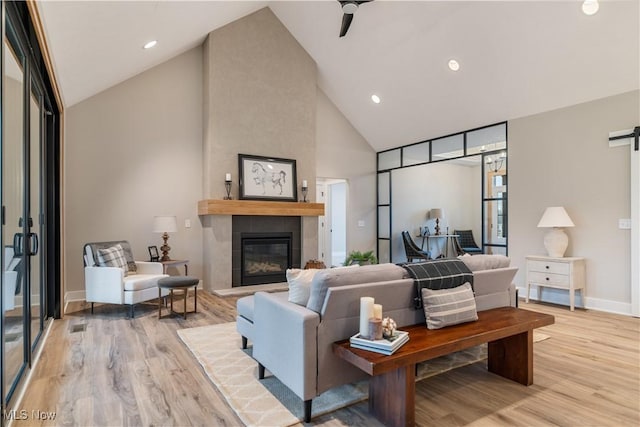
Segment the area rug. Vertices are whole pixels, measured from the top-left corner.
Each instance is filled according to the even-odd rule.
[[[260,381],[257,378],[257,364],[248,351],[241,350],[241,336],[237,333],[235,322],[178,330],[178,335],[200,363],[210,379],[218,388],[234,411],[246,426],[289,426],[299,423],[303,418],[303,401],[272,375]],[[363,381],[358,383],[346,385],[329,390],[313,400],[312,417],[322,415],[367,399],[368,395],[368,381]],[[459,367],[475,363],[486,359],[486,345],[482,345],[423,363],[418,366],[416,377],[418,381]],[[534,343],[550,337],[550,336],[534,332]]]

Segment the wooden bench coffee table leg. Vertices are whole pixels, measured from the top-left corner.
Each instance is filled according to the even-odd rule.
[[[506,378],[527,386],[533,384],[533,329],[525,332],[488,343],[488,370],[493,373],[500,375]]]
[[[415,426],[415,364],[411,364],[392,371],[371,377],[369,381],[369,412],[388,427]]]

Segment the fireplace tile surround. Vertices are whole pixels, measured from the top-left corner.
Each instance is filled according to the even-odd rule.
[[[200,211],[199,214],[203,229],[203,257],[204,261],[203,282],[205,289],[209,291],[224,289],[229,289],[233,287],[233,228],[234,218],[258,216],[269,221],[281,222],[283,217],[293,218],[298,221],[299,247],[299,260],[297,265],[302,265],[307,260],[318,258],[318,216],[324,214],[324,206],[320,204],[286,203],[282,203],[285,209],[279,212],[273,211],[271,215],[256,215],[253,209],[242,209],[242,205],[253,206],[256,202],[234,200],[227,205],[234,209],[224,209],[219,213],[206,212]],[[301,215],[294,215],[300,210],[300,206],[293,205],[316,205],[315,207],[305,207],[307,211],[311,208],[312,213],[305,212]],[[201,201],[198,206],[201,207],[210,201]],[[215,201],[220,205],[227,201]],[[292,213],[291,208],[296,208]]]

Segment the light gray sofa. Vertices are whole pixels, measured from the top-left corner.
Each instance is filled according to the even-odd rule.
[[[313,279],[310,298],[306,307],[289,302],[287,292],[272,293],[258,292],[253,296],[238,299],[237,329],[243,337],[243,347],[247,339],[253,342],[253,356],[259,364],[259,376],[263,377],[265,367],[305,402],[305,423],[310,420],[312,399],[328,389],[365,378],[366,374],[334,356],[332,349],[332,342],[346,339],[358,332],[360,297],[370,296],[383,306],[383,316],[393,318],[400,327],[425,322],[424,312],[414,307],[415,285],[405,269],[394,264],[379,264],[350,269],[329,269],[319,271]],[[512,281],[518,267],[509,267],[508,257],[480,255],[472,257],[461,257],[473,272],[476,303],[478,311],[504,306],[516,306],[516,291]]]

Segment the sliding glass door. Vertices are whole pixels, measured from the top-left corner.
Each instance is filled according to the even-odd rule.
[[[22,250],[23,245],[24,227],[23,218],[26,201],[25,174],[25,123],[26,107],[24,101],[26,90],[26,61],[22,49],[15,43],[10,43],[10,39],[16,40],[13,28],[7,26],[3,43],[4,53],[3,81],[2,172],[2,217],[3,231],[2,236],[4,252],[3,268],[3,316],[4,370],[3,374],[4,398],[11,395],[14,387],[26,364],[25,349],[27,338],[24,326],[25,288],[25,256]]]
[[[2,65],[0,125],[0,186],[2,207],[1,216],[3,249],[1,253],[3,272],[1,279],[2,286],[0,327],[2,342],[1,363],[1,380],[2,411],[9,414],[15,393],[32,364],[32,357],[39,343],[48,320],[60,313],[59,271],[59,199],[59,131],[57,121],[57,109],[51,101],[51,86],[44,69],[42,56],[38,46],[32,44],[36,39],[29,17],[28,4],[21,2],[2,2]]]

